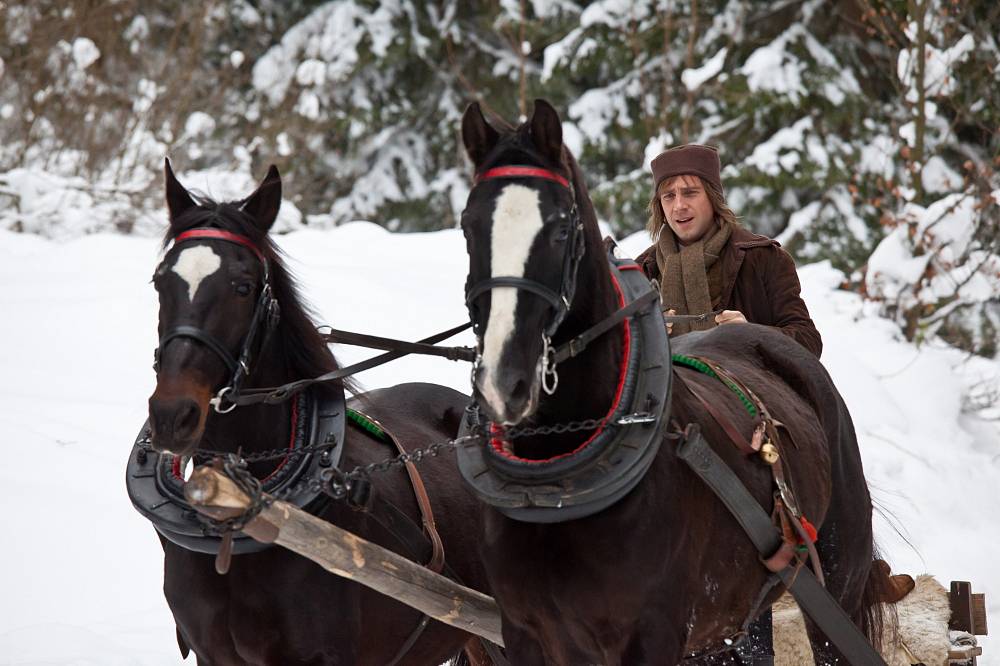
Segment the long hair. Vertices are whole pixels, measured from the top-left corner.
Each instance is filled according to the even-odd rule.
[[[706,193],[713,208],[716,224],[728,223],[739,227],[739,219],[726,202],[723,192],[699,176],[694,176],[700,182]],[[650,201],[647,207],[648,219],[646,228],[651,237],[655,241],[666,222],[660,200],[661,189],[673,183],[679,176],[673,176],[662,181],[654,190]]]

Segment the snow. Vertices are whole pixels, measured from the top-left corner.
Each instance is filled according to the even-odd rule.
[[[691,92],[698,90],[705,82],[713,78],[722,71],[728,51],[728,47],[723,47],[711,58],[703,65],[698,68],[686,69],[682,72],[681,79],[686,89]]]
[[[939,49],[930,44],[925,45],[924,81],[925,93],[928,97],[948,96],[955,90],[957,83],[952,71],[955,65],[965,61],[976,45],[972,34],[966,34],[957,42],[948,49]],[[906,100],[914,104],[918,99],[918,87],[916,61],[912,50],[900,50],[897,62],[897,76],[907,88]],[[907,29],[907,35],[915,43],[916,35],[916,23],[911,23]]]
[[[81,70],[85,70],[97,60],[101,56],[100,51],[94,42],[88,38],[82,37],[75,39],[72,45],[72,53],[76,66]]]
[[[7,457],[0,471],[0,504],[7,536],[0,560],[4,577],[4,602],[0,609],[0,661],[13,664],[42,663],[146,666],[179,663],[172,621],[162,595],[162,553],[152,527],[131,508],[124,489],[124,462],[143,419],[154,379],[150,366],[156,341],[157,300],[148,280],[160,254],[157,238],[97,234],[60,241],[0,230],[0,308],[4,313],[0,334],[0,436]],[[914,574],[930,572],[942,581],[969,580],[987,596],[992,624],[1000,611],[1000,569],[996,568],[1000,458],[1000,429],[967,409],[965,396],[998,383],[999,362],[968,356],[937,342],[918,349],[902,340],[899,330],[856,295],[836,289],[845,276],[823,263],[800,268],[804,296],[824,338],[824,361],[852,411],[874,497],[882,510],[877,519],[877,537],[894,569]],[[277,238],[305,292],[320,314],[318,323],[413,340],[467,320],[462,292],[467,268],[464,239],[458,230],[402,235],[364,221],[324,231],[302,229]],[[440,359],[408,357],[358,377],[369,388],[414,380],[433,381],[468,391],[468,366]],[[623,251],[634,256],[650,243],[645,233],[622,240]],[[187,185],[219,191],[224,186],[191,172],[181,178]],[[374,354],[348,346],[335,349],[343,364]],[[1000,664],[997,654],[985,639],[984,666]],[[449,342],[471,344],[468,331]]]

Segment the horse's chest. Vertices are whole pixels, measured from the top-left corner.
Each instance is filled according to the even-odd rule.
[[[336,646],[339,654],[352,648],[351,632],[356,630],[357,604],[342,596],[347,586],[331,584],[338,579],[319,570],[320,576],[309,576],[311,567],[295,561],[277,549],[234,557],[229,574],[222,576],[214,572],[214,557],[168,547],[165,559],[164,592],[178,628],[196,654],[214,657],[227,655],[238,663],[259,664],[277,664],[300,657],[305,659]],[[329,622],[329,608],[337,608],[338,622]]]

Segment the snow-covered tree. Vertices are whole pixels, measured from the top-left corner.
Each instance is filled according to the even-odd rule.
[[[897,54],[895,83],[900,103],[891,108],[892,133],[880,138],[887,152],[878,186],[869,192],[870,203],[878,209],[888,233],[867,262],[864,287],[868,296],[880,302],[886,314],[898,320],[907,338],[920,340],[936,334],[963,348],[992,356],[997,353],[1000,327],[1000,145],[1000,75],[996,26],[1000,25],[1000,6],[925,0],[872,4],[865,18],[873,33]]]

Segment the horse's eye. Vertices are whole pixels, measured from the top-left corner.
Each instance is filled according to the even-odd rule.
[[[241,296],[247,296],[251,294],[253,290],[253,285],[247,282],[245,282],[236,284],[236,293]]]

